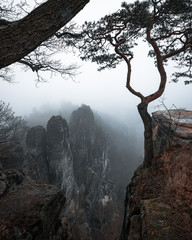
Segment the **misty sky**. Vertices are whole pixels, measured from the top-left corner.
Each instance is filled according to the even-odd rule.
[[[17,115],[25,115],[29,113],[36,107],[37,109],[43,104],[48,103],[53,106],[59,104],[64,100],[69,101],[76,105],[80,105],[83,103],[89,105],[94,109],[100,112],[104,112],[113,115],[119,116],[123,119],[127,119],[131,112],[131,117],[138,116],[136,106],[140,100],[134,96],[125,88],[126,76],[126,67],[124,63],[112,70],[105,70],[101,72],[97,72],[97,65],[89,62],[81,62],[78,57],[64,54],[60,57],[65,64],[76,62],[81,65],[79,73],[74,80],[64,80],[59,76],[54,76],[46,75],[47,83],[40,83],[36,87],[35,82],[36,75],[29,71],[25,72],[18,66],[15,67],[15,84],[0,81],[0,86],[1,100],[10,103]],[[159,76],[153,64],[153,60],[147,59],[147,44],[142,42],[142,46],[137,48],[133,62],[133,67],[132,86],[136,87],[136,90],[140,91],[146,95],[157,89],[159,82]],[[100,17],[116,10],[120,8],[121,1],[115,0],[111,1],[103,0],[90,0],[90,2],[73,20],[80,24],[87,20],[96,20]],[[192,85],[185,86],[182,81],[179,83],[168,83],[166,90],[164,95],[166,99],[165,103],[168,108],[173,104],[180,108],[192,109],[191,103],[192,97],[191,95]],[[150,111],[155,111],[154,106],[158,104],[158,100],[150,105]],[[169,66],[168,70],[169,76],[174,69]]]

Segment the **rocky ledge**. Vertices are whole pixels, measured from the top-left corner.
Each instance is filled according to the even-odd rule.
[[[192,145],[188,144],[162,153],[160,157],[154,158],[152,165],[148,168],[145,168],[141,165],[135,172],[131,182],[127,188],[127,196],[125,200],[125,217],[121,236],[121,240],[179,240],[183,239],[188,240],[192,240],[192,158]]]
[[[55,186],[43,184],[25,184],[24,175],[18,171],[13,169],[7,170],[0,170],[0,188],[1,192],[0,199],[0,239],[3,240],[31,239],[36,240],[49,239],[47,240],[58,239],[63,239],[61,238],[56,238],[60,224],[58,219],[64,204],[65,200],[62,194]]]
[[[157,156],[164,150],[168,149],[172,146],[176,146],[189,143],[192,143],[192,111],[183,110],[181,109],[176,109],[178,110],[159,111],[155,112],[152,114],[153,124],[153,132],[154,148],[154,152],[155,156]]]

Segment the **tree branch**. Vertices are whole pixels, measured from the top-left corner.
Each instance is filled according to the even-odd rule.
[[[145,98],[144,97],[141,93],[136,91],[132,88],[130,84],[131,76],[131,61],[133,58],[133,56],[130,52],[129,57],[129,58],[122,52],[119,50],[119,46],[124,42],[127,40],[123,39],[117,43],[115,47],[115,51],[118,55],[124,59],[127,65],[127,75],[126,88],[134,95],[140,98],[143,102]],[[114,44],[113,45],[114,47]]]
[[[184,45],[180,48],[167,54],[163,56],[162,57],[163,60],[167,59],[178,54],[183,52],[189,48],[192,48],[192,38],[188,39]]]
[[[38,47],[41,43],[53,35],[62,27],[72,19],[90,0],[76,0],[72,1],[62,0],[48,0],[35,9],[25,17],[17,22],[14,26],[9,26],[0,31],[0,39],[1,43],[0,48],[0,69],[5,67],[17,61],[18,61]]]
[[[146,38],[149,44],[153,47],[155,54],[157,62],[157,68],[159,72],[160,76],[160,82],[158,90],[154,93],[146,97],[145,98],[147,102],[148,103],[149,103],[160,97],[163,94],[167,80],[167,77],[165,69],[163,64],[163,60],[164,60],[162,56],[159,48],[156,42],[151,37],[151,33],[152,27],[147,29],[147,36]]]

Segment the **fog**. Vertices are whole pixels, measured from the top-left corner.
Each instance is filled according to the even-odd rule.
[[[68,64],[76,62],[80,66],[79,73],[73,80],[71,79],[64,80],[59,76],[52,76],[45,74],[47,82],[36,85],[36,75],[29,71],[25,72],[19,65],[14,66],[14,79],[15,83],[0,82],[0,87],[1,99],[12,106],[16,114],[22,116],[28,116],[35,111],[46,112],[48,108],[55,109],[58,113],[62,102],[67,102],[73,106],[80,106],[82,103],[88,105],[96,112],[110,116],[111,119],[117,119],[128,126],[131,126],[142,133],[142,124],[136,109],[139,99],[132,95],[125,87],[126,79],[126,67],[124,62],[115,69],[98,72],[97,65],[89,62],[82,62],[78,57],[71,54],[64,54],[59,57],[61,57],[63,63]],[[137,49],[134,56],[133,67],[132,86],[144,94],[148,94],[157,89],[159,82],[159,76],[152,60],[147,57],[148,47],[146,43],[142,43]],[[192,99],[191,95],[192,85],[185,86],[182,81],[176,84],[169,81],[166,90],[164,94],[166,107],[170,108],[174,103],[177,108],[184,108],[191,109],[191,105]],[[91,0],[90,3],[72,20],[80,24],[87,20],[96,20],[100,17],[116,10],[120,8],[121,2],[117,0],[108,2],[110,1],[95,0]],[[152,112],[157,110],[156,106],[159,104],[159,100],[150,104],[149,111]],[[167,69],[169,79],[175,69],[170,64]]]

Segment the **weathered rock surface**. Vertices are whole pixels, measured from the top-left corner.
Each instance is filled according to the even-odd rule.
[[[61,238],[56,238],[56,237],[68,234],[68,231],[63,228],[58,231],[60,222],[59,217],[65,201],[65,199],[59,190],[54,186],[43,184],[34,184],[32,180],[28,178],[26,178],[24,174],[15,169],[2,169],[1,167],[0,172],[0,239],[3,240],[31,239],[38,240],[46,239],[50,240],[57,239],[63,239]]]
[[[127,197],[125,201],[125,215],[121,239],[124,240],[176,240],[185,239],[187,240],[192,239],[192,200],[191,196],[192,192],[192,144],[188,144],[179,148],[175,148],[168,152],[163,152],[160,157],[154,159],[152,165],[148,168],[144,168],[141,166],[136,170],[131,182],[127,189]]]
[[[25,178],[24,174],[15,169],[2,169],[1,167],[0,172],[0,197],[4,196],[7,193],[12,190],[13,190],[19,186],[24,182]]]
[[[29,239],[41,240],[44,239],[52,239],[51,235],[64,204],[64,198],[60,191],[54,186],[46,185],[27,185],[20,187],[16,190],[9,192],[7,195],[0,199],[0,239],[4,240]]]
[[[73,156],[71,150],[69,135],[69,130],[67,122],[60,116],[52,116],[50,120],[48,121],[47,126],[47,152],[49,169],[50,179],[51,183],[56,185],[62,192],[66,198],[66,206],[63,212],[62,216],[68,217],[69,219],[73,219],[72,222],[74,222],[74,220],[77,216],[78,202],[78,188],[74,177],[73,160]]]
[[[13,168],[22,169],[23,166],[25,161],[26,161],[26,157],[24,149],[19,145],[14,145],[16,146],[11,146],[7,147],[6,151],[5,152],[3,151],[1,158],[0,156],[1,166],[4,168],[8,168],[6,169]]]
[[[90,174],[88,173],[87,175],[87,172],[94,171],[96,169],[90,169],[92,165],[98,165],[93,167],[101,167],[100,160],[99,158],[97,162],[97,156],[92,152],[97,150],[94,149],[95,145],[96,137],[96,125],[93,113],[90,108],[91,107],[86,106],[82,106],[82,107],[73,112],[70,121],[69,125],[70,129],[70,135],[73,154],[73,164],[75,176],[77,182],[80,188],[81,184],[87,185],[87,179]],[[97,148],[99,157],[100,157],[100,149],[98,149]],[[102,137],[100,140],[102,141]]]
[[[0,192],[9,202],[12,195],[19,201],[17,194],[23,194],[22,202],[25,198],[28,202],[28,194],[33,196],[34,203],[40,199],[44,201],[43,196],[41,199],[41,188],[36,183],[41,184],[48,190],[48,186],[43,183],[56,185],[61,191],[66,198],[65,207],[61,212],[60,218],[57,222],[51,234],[57,239],[70,239],[72,235],[73,240],[106,240],[118,238],[122,221],[123,207],[122,207],[124,188],[122,188],[122,183],[119,179],[121,157],[118,159],[120,155],[112,142],[105,133],[102,128],[97,125],[94,114],[89,106],[83,105],[73,112],[68,126],[67,121],[60,116],[54,116],[47,122],[47,129],[41,126],[32,127],[28,132],[26,140],[26,148],[21,148],[12,150],[11,154],[2,165],[4,167],[15,167],[20,168],[31,178],[27,181],[21,173],[21,179],[19,184],[29,184],[33,186],[28,193],[23,186],[13,193],[12,192],[6,174],[0,172]],[[19,203],[17,211],[18,215],[21,207],[20,218],[23,216],[22,204]],[[43,226],[47,224],[43,219],[39,220]],[[33,230],[29,234],[29,240],[33,235]],[[123,178],[126,179],[126,170]],[[26,207],[25,212],[27,212],[27,206],[23,206]],[[71,234],[68,232],[71,228]],[[31,209],[28,203],[29,210]],[[34,209],[37,209],[35,204]],[[26,218],[24,214],[23,218]]]
[[[63,170],[64,170],[61,166],[61,165],[65,166],[65,161],[72,161],[72,157],[70,153],[69,136],[68,124],[67,123],[61,116],[54,116],[48,121],[47,128],[47,142],[48,158],[50,173],[51,182],[55,184],[61,183],[63,180]]]
[[[140,210],[141,208],[141,219],[142,239],[148,240],[146,239],[155,240],[162,240],[160,239],[169,240],[174,239],[173,235],[171,234],[173,233],[172,222],[173,218],[172,217],[172,209],[168,204],[164,203],[161,199],[155,198],[154,199],[150,199],[142,200]]]
[[[68,125],[65,119],[60,116],[54,116],[48,121],[47,128],[47,150],[49,170],[50,177],[51,183],[57,185],[62,191],[65,195],[69,202],[72,198],[72,194],[74,199],[77,190],[76,183],[74,179],[73,162],[73,158],[71,150],[69,135],[69,130]]]
[[[25,160],[23,166],[23,167],[28,175],[32,177],[36,182],[37,183],[50,183],[50,178],[48,162],[47,157],[47,134],[45,128],[41,126],[36,126],[29,129],[26,139],[26,142],[27,152],[25,155]]]
[[[72,230],[73,239],[110,239],[114,235],[118,236],[121,222],[120,217],[123,209],[120,206],[120,201],[116,193],[120,192],[115,183],[111,163],[109,157],[109,146],[108,139],[101,128],[97,126],[92,110],[87,106],[83,105],[73,112],[70,120],[69,127],[66,121],[60,116],[54,116],[48,121],[47,128],[47,153],[48,171],[50,182],[60,188],[66,199],[66,206],[62,213],[63,218],[66,217]],[[33,144],[32,144],[30,154],[36,151]],[[27,140],[30,142],[37,142],[32,133],[32,140]],[[37,165],[40,164],[36,160]]]
[[[78,202],[78,207],[76,217],[76,221],[74,229],[74,239],[111,239],[113,234],[117,237],[119,230],[115,227],[120,225],[120,211],[117,198],[117,191],[112,173],[111,172],[111,163],[109,157],[109,145],[107,137],[100,127],[98,127],[95,121],[94,115],[89,106],[83,105],[72,113],[69,125],[71,146],[73,157],[73,165],[75,180],[78,186],[78,197],[75,202]]]
[[[154,152],[155,156],[158,156],[163,150],[167,150],[168,149],[172,146],[180,145],[190,143],[192,143],[192,111],[182,110],[177,109],[179,110],[159,111],[155,112],[151,115],[153,115],[153,132],[154,148]]]

